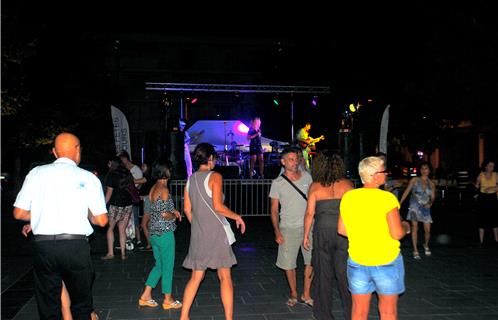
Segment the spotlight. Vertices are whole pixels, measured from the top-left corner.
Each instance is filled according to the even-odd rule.
[[[277,106],[279,106],[279,102],[277,98],[275,98],[274,100],[273,98],[273,103]]]
[[[314,96],[311,102],[313,106],[317,106],[317,98],[319,97],[315,96]]]
[[[198,100],[199,99],[195,98],[191,100],[191,104],[195,104]]]
[[[349,110],[354,113],[355,111],[356,113],[356,106],[355,108],[354,104],[351,103],[349,106]]]

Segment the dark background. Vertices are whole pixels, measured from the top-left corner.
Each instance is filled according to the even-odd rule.
[[[311,96],[301,95],[294,97],[296,108],[296,131],[305,119],[313,123],[312,136],[325,135],[321,148],[338,148],[338,132],[349,103],[360,103],[364,106],[355,119],[356,132],[363,134],[366,155],[373,153],[377,145],[381,114],[387,104],[391,105],[389,140],[391,160],[402,161],[420,149],[429,154],[437,147],[441,150],[447,170],[453,171],[459,168],[477,169],[477,136],[486,136],[486,157],[496,158],[496,128],[498,123],[495,109],[498,63],[497,19],[488,4],[474,3],[463,7],[414,4],[405,7],[357,6],[353,8],[331,7],[327,9],[314,5],[293,6],[252,4],[237,8],[208,4],[184,8],[163,4],[123,4],[87,2],[81,5],[22,1],[2,1],[2,171],[26,171],[33,161],[51,160],[49,150],[54,136],[62,130],[74,131],[80,138],[84,147],[83,162],[94,164],[104,170],[107,156],[114,151],[109,105],[115,105],[124,111],[129,121],[134,159],[138,159],[143,147],[149,162],[160,155],[165,129],[164,117],[167,111],[162,93],[145,91],[145,81],[191,83],[329,86],[332,93],[320,97],[317,108],[309,103]],[[246,122],[254,115],[260,115],[265,136],[284,141],[290,140],[290,96],[281,94],[279,107],[273,106],[271,94],[207,94],[198,94],[199,102],[189,107],[188,126],[201,119],[239,119]],[[172,113],[179,113],[179,93],[168,93]]]

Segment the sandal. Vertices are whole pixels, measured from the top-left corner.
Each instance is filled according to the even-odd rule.
[[[158,305],[158,303],[153,299],[147,300],[139,299],[139,306],[144,307],[157,307]]]
[[[106,255],[102,257],[101,256],[101,260],[110,260],[114,259],[114,255]]]
[[[178,309],[182,307],[182,303],[177,300],[174,301],[161,304],[164,310],[171,309]]]
[[[290,307],[294,307],[298,302],[297,298],[290,298],[286,301],[286,305]]]
[[[429,247],[424,247],[424,252],[426,256],[431,256],[432,252],[430,251]]]
[[[417,252],[413,252],[413,258],[416,260],[421,260],[420,254]]]
[[[304,299],[302,296],[301,298],[301,303],[309,307],[313,307],[314,301],[314,300],[310,298],[308,299]]]

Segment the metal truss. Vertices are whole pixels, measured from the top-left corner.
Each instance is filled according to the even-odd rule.
[[[168,83],[146,82],[146,90],[153,91],[170,91],[193,92],[210,92],[233,93],[272,93],[274,94],[279,93],[302,94],[330,94],[330,87],[326,86],[289,86],[267,85],[249,85],[227,84],[204,84],[182,83]]]

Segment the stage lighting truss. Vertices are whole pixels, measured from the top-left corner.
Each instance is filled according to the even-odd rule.
[[[330,94],[330,87],[326,86],[290,86],[268,85],[249,85],[227,84],[203,84],[181,83],[168,83],[146,82],[146,90],[151,91],[169,91],[192,92],[222,92],[245,93],[271,93],[310,94],[315,95],[326,94]]]

